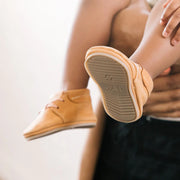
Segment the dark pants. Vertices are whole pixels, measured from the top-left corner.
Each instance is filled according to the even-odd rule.
[[[126,124],[118,122],[114,120],[108,116],[106,116],[106,123],[100,151],[93,180],[180,180],[180,122],[161,121],[161,120],[152,119],[148,122],[145,117],[143,117],[139,120],[133,123]]]

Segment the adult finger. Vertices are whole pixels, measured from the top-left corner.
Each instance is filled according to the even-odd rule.
[[[159,92],[153,92],[149,98],[146,104],[145,105],[155,104],[159,103],[163,103],[173,101],[180,100],[180,89],[176,89],[174,90],[165,91]]]
[[[171,67],[168,68],[162,72],[159,76],[162,76],[169,75],[171,71]]]
[[[173,0],[167,0],[163,5],[164,8],[168,7],[166,6]]]
[[[154,80],[154,87],[153,91],[155,92],[164,91],[176,89],[180,88],[180,73],[175,74],[166,76],[162,76],[158,77]]]
[[[180,119],[180,111],[173,111],[175,112],[161,113],[154,113],[153,116],[160,117],[167,117],[178,118],[179,117]]]
[[[161,21],[166,22],[167,22],[167,21],[170,17],[177,9],[177,7],[178,9],[180,5],[178,1],[177,3],[177,0],[172,1],[174,0],[170,1],[163,11],[162,15],[161,16]]]
[[[162,33],[163,36],[165,37],[169,37],[175,29],[179,23],[180,21],[180,8],[178,8],[175,12],[170,18],[168,21],[168,22],[165,27]],[[176,43],[174,39],[173,45],[174,44]]]
[[[171,101],[173,102],[161,103],[157,104],[145,105],[143,109],[143,114],[146,115],[153,115],[159,113],[171,113],[176,111],[180,111],[180,101]]]
[[[174,46],[178,43],[180,42],[180,25],[179,23],[177,30],[175,34],[171,40],[171,44]]]

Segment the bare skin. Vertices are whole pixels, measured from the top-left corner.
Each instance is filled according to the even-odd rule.
[[[153,9],[150,15],[146,24],[144,35],[142,40],[140,44],[136,50],[130,58],[131,59],[136,62],[140,64],[148,71],[152,78],[155,78],[161,72],[176,62],[180,57],[180,52],[179,54],[180,48],[180,43],[175,46],[171,46],[170,41],[171,41],[171,37],[166,38],[162,38],[162,33],[164,28],[159,23],[159,21],[163,12],[163,2],[166,2],[162,0],[157,2],[157,4]]]
[[[168,0],[164,3],[163,8],[164,6],[163,14],[161,16],[160,24],[165,26],[164,31],[163,29],[162,35],[165,37],[169,37],[171,33],[172,33],[175,28],[175,27],[179,25],[180,15],[180,1],[178,0]],[[180,29],[178,29],[175,35],[171,40],[171,45],[174,46],[180,42]]]
[[[123,0],[83,0],[80,7],[73,29],[73,31],[69,45],[67,53],[65,69],[62,87],[63,90],[79,89],[87,87],[89,77],[85,70],[84,66],[85,54],[88,49],[93,46],[98,45],[106,45],[108,44],[111,31],[111,26],[112,20],[115,14],[120,10],[124,8],[129,4],[129,0],[121,1]]]
[[[132,0],[128,7],[117,14],[114,19],[112,26],[112,32],[110,40],[110,46],[114,47],[120,50],[128,56],[130,57],[135,50],[138,46],[142,38],[146,22],[151,10],[147,3],[141,0]],[[180,92],[179,88],[180,88],[179,82],[180,78],[180,74],[173,74],[179,72],[179,67],[177,66],[172,69],[172,74],[173,75],[157,77],[154,83],[154,90],[152,94],[144,108],[144,114],[151,114],[163,117],[180,117],[180,101],[178,101],[180,98]],[[100,141],[101,143],[101,138],[96,138],[97,136],[100,137],[102,136],[104,120],[103,118],[98,119],[101,120],[97,127],[91,130],[89,136],[84,154],[82,163],[80,176],[80,180],[91,180],[93,175],[94,169],[99,147]],[[154,29],[159,31],[164,29],[161,26],[157,25],[158,27]],[[89,160],[87,154],[91,154],[91,163]],[[165,49],[170,46],[169,40],[166,45]],[[152,76],[156,77],[156,72]],[[175,103],[177,104],[174,107],[173,104]],[[136,56],[134,56],[134,59],[136,59]],[[91,150],[94,146],[93,151]],[[134,28],[136,26],[139,28]],[[137,58],[139,55],[137,53]],[[169,110],[167,114],[167,109]],[[141,21],[138,20],[141,19]],[[131,58],[133,59],[133,56]]]
[[[179,74],[180,67],[178,66],[173,66],[172,68],[172,72],[170,75],[166,76],[161,76],[155,79],[154,82],[154,87],[153,92],[151,95],[151,96],[146,104],[143,109],[144,111],[144,115],[153,115],[159,117],[172,117],[177,118],[175,117],[180,117],[180,72]]]

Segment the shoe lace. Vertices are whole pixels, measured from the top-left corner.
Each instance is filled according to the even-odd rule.
[[[47,103],[44,107],[39,113],[42,111],[43,111],[49,108],[54,108],[59,109],[59,106],[54,104],[52,103],[54,102],[49,102],[51,103]],[[59,98],[54,101],[66,102],[65,101],[65,100],[61,98]]]

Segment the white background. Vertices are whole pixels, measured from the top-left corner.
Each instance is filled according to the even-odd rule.
[[[60,84],[62,76],[67,45],[72,28],[72,24],[76,15],[80,0],[70,0],[66,1],[58,0],[0,0],[0,180],[78,180],[80,160],[83,149],[88,133],[88,129],[80,129],[65,131],[43,138],[29,142],[24,139],[22,135],[23,130],[28,126],[47,102],[50,95],[60,90]]]

